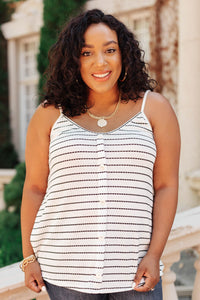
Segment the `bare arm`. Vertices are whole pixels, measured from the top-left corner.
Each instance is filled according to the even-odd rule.
[[[142,276],[146,276],[146,285],[135,290],[142,291],[146,291],[155,286],[159,280],[159,261],[167,241],[173,222],[176,211],[178,195],[178,174],[180,150],[180,135],[178,123],[175,114],[167,100],[159,94],[151,93],[150,103],[152,98],[152,108],[148,110],[151,115],[151,121],[154,133],[154,137],[157,148],[157,156],[154,167],[154,192],[155,194],[153,212],[153,228],[151,242],[147,253],[139,265],[135,280],[136,284],[138,284]]]
[[[23,256],[26,257],[34,253],[30,241],[30,237],[36,215],[43,200],[46,190],[49,171],[48,164],[49,142],[49,138],[51,126],[58,116],[58,113],[56,109],[52,107],[44,108],[39,106],[30,122],[27,133],[25,158],[26,164],[26,175],[22,197],[21,216],[22,243],[23,249]],[[41,277],[41,274],[38,262],[30,263],[25,269],[25,281],[27,286],[36,292],[39,292],[44,284]]]

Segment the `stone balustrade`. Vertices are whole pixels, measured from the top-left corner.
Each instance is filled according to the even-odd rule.
[[[194,265],[196,270],[196,276],[193,288],[192,296],[192,300],[200,300],[200,206],[199,206],[183,212],[177,213],[168,241],[163,254],[162,259],[164,266],[164,273],[162,278],[163,282],[163,300],[177,300],[178,298],[174,283],[176,278],[176,274],[171,270],[171,266],[180,259],[180,252],[186,249],[195,249],[199,256]]]
[[[196,170],[191,172],[187,174],[186,178],[189,184],[190,188],[198,194],[199,197],[200,195],[200,170],[198,169]]]
[[[14,169],[0,169],[0,210],[3,210],[5,207],[5,203],[3,198],[4,186],[4,185],[9,183],[12,179],[16,173],[16,170]]]
[[[49,298],[46,292],[42,292],[38,294],[33,292],[26,287],[25,288],[24,281],[24,274],[19,268],[19,263],[16,263],[9,266],[2,268],[0,268],[0,299],[3,300],[29,300],[33,299],[40,300],[49,300]]]

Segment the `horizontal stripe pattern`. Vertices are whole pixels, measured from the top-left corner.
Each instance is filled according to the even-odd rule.
[[[31,235],[31,242],[41,267],[44,279],[54,284],[89,293],[105,293],[129,290],[132,288],[133,279],[139,263],[146,253],[150,242],[152,229],[152,212],[154,195],[152,175],[156,154],[156,149],[151,126],[145,114],[141,111],[122,126],[110,132],[104,133],[95,133],[83,128],[62,114],[58,118],[51,131],[51,137],[49,149],[49,173],[47,190],[43,201],[37,215]]]

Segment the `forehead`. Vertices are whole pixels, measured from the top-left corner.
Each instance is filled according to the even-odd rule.
[[[106,24],[102,23],[97,23],[99,24],[93,24],[89,26],[85,32],[84,37],[85,44],[93,41],[107,40],[105,41],[113,40],[117,42],[118,42],[118,39],[116,31],[109,28]]]

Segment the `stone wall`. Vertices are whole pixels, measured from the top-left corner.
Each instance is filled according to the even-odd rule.
[[[187,179],[188,175],[192,172],[200,169],[200,98],[199,94],[200,80],[200,17],[199,19],[200,4],[200,0],[179,0],[179,61],[178,84],[178,116],[180,124],[182,143],[180,169],[179,209],[183,210],[195,206],[200,205],[199,195],[190,189]]]
[[[178,0],[157,0],[154,6],[153,13],[151,19],[151,24],[150,28],[151,36],[151,54],[150,69],[152,73],[155,77],[159,84],[157,90],[167,97],[174,108],[177,112],[177,94],[178,72]]]

